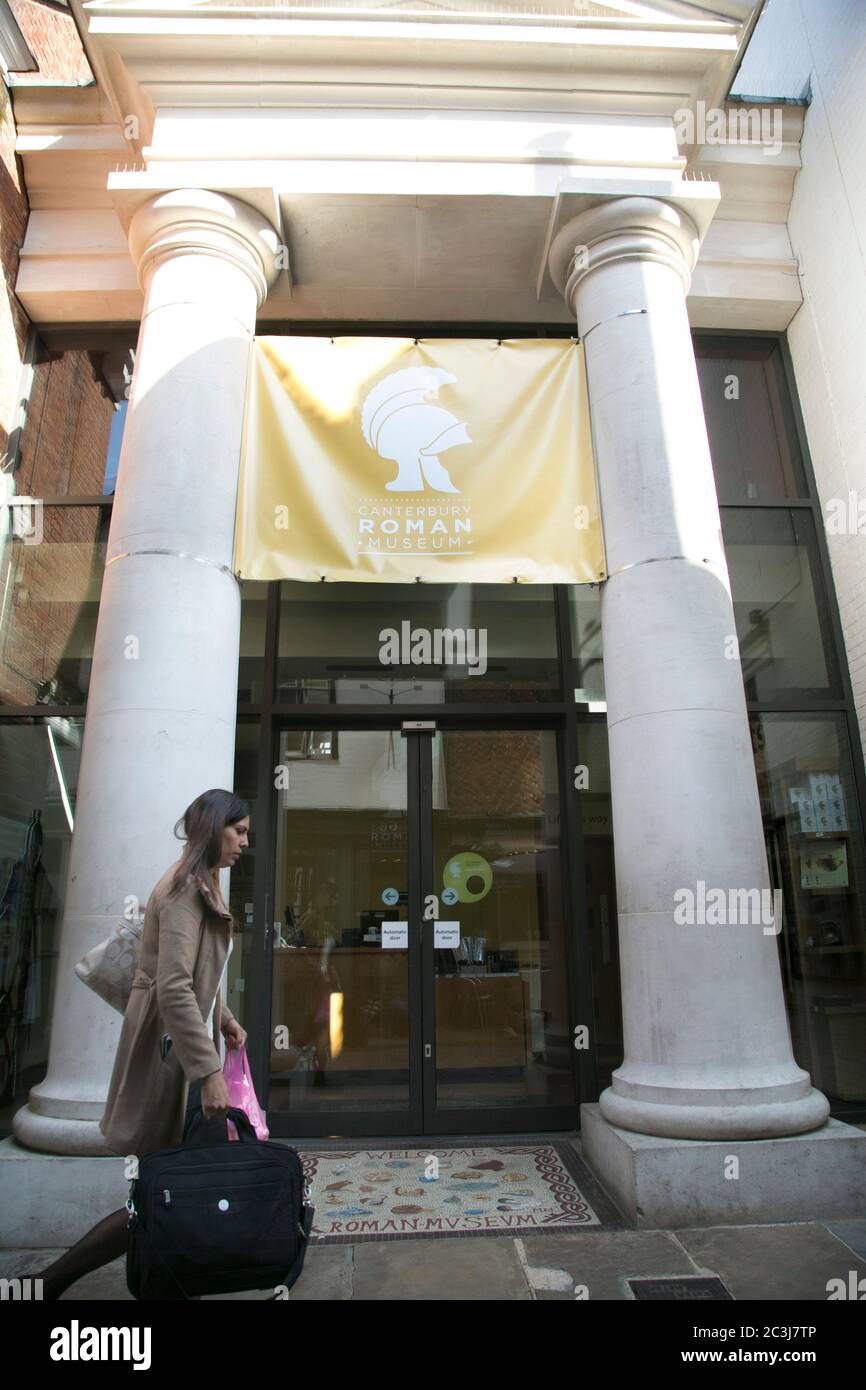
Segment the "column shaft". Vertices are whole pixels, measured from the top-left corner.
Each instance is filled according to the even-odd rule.
[[[609,577],[602,588],[601,605],[621,955],[625,1059],[599,1103],[606,1119],[619,1126],[649,1134],[690,1138],[759,1137],[813,1129],[827,1118],[828,1104],[793,1060],[785,1010],[759,801],[715,487],[685,301],[689,272],[698,245],[695,230],[683,213],[656,200],[631,198],[579,214],[553,245],[551,269],[572,303],[585,344],[589,395]],[[701,920],[701,884],[725,893],[724,921]],[[691,892],[697,920],[683,923]]]
[[[232,572],[233,533],[248,351],[257,308],[270,276],[266,223],[234,199],[196,191],[159,196],[137,212],[129,234],[146,293],[123,443],[94,650],[53,1015],[48,1073],[13,1119],[14,1135],[30,1147],[64,1153],[106,1152],[98,1127],[122,1020],[75,978],[74,963],[115,926],[131,896],[143,906],[155,882],[182,850],[172,828],[190,801],[211,786],[232,787],[240,613],[239,585]]]

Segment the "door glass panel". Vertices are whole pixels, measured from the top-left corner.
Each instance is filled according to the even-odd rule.
[[[459,945],[434,947],[436,1030],[436,1097],[439,1107],[509,1107],[575,1104],[564,942],[559,789],[555,733],[549,730],[445,732],[436,736],[433,752],[433,890],[440,896],[440,940],[445,920],[459,923]]]
[[[409,1103],[408,948],[387,945],[389,924],[407,920],[408,871],[406,742],[397,732],[291,731],[282,734],[278,785],[269,1110],[317,1111],[406,1109]]]

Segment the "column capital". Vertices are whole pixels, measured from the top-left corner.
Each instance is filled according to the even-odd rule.
[[[139,282],[143,291],[153,267],[162,260],[186,254],[211,255],[226,261],[245,272],[255,287],[259,308],[278,275],[277,253],[280,237],[268,219],[248,204],[229,195],[205,189],[187,188],[159,193],[138,207],[130,222],[128,236],[131,253],[137,266]]]
[[[549,255],[549,268],[554,283],[574,314],[577,287],[581,281],[598,269],[618,261],[645,260],[666,265],[678,274],[687,293],[700,246],[700,235],[692,218],[680,208],[660,198],[644,196],[614,196],[583,211],[566,223],[554,238]]]

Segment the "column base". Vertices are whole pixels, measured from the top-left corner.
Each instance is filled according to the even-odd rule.
[[[828,1120],[830,1104],[822,1093],[811,1087],[794,1099],[779,1101],[764,1100],[740,1105],[672,1103],[662,1103],[621,1095],[612,1086],[602,1093],[599,1104],[602,1115],[614,1126],[644,1135],[693,1140],[714,1140],[778,1138],[816,1130]]]
[[[15,1113],[12,1125],[14,1137],[23,1148],[47,1155],[66,1156],[116,1156],[108,1146],[96,1120],[85,1120],[68,1117],[42,1114],[27,1105]]]
[[[629,1221],[638,1228],[647,1229],[839,1219],[861,1216],[866,1208],[866,1132],[832,1119],[809,1134],[747,1140],[691,1140],[640,1134],[617,1127],[604,1118],[598,1103],[580,1106],[582,1150],[585,1161]]]
[[[34,1153],[18,1144],[12,1137],[0,1140],[0,1248],[57,1248],[71,1246],[95,1224],[126,1203],[130,1185],[124,1175],[124,1157],[101,1158]]]

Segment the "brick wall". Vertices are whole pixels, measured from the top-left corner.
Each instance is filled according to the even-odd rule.
[[[16,134],[10,93],[5,83],[0,81],[0,263],[3,267],[0,288],[0,455],[6,450],[10,433],[16,422],[22,373],[21,367],[29,322],[15,295],[19,253],[26,227],[29,210],[20,163],[15,153]],[[16,85],[31,83],[88,83],[94,81],[72,18],[30,0],[9,0],[20,29],[38,64],[38,71],[26,74],[14,74],[11,80]]]
[[[14,290],[18,269],[19,252],[27,222],[28,210],[20,164],[15,153],[16,136],[10,94],[4,83],[0,82],[0,264],[2,268],[2,282],[0,286],[0,454],[6,450],[9,434],[15,422],[21,373],[21,361],[29,321],[16,298]]]
[[[56,82],[63,83],[77,82],[88,83],[94,79],[88,64],[72,17],[46,7],[33,0],[9,0],[10,6],[22,34],[38,64],[38,72],[15,74],[15,84]]]
[[[27,410],[27,423],[23,436],[20,465],[16,480],[17,492],[39,497],[101,494],[114,403],[103,393],[102,382],[85,351],[67,351],[63,355],[36,363]]]

